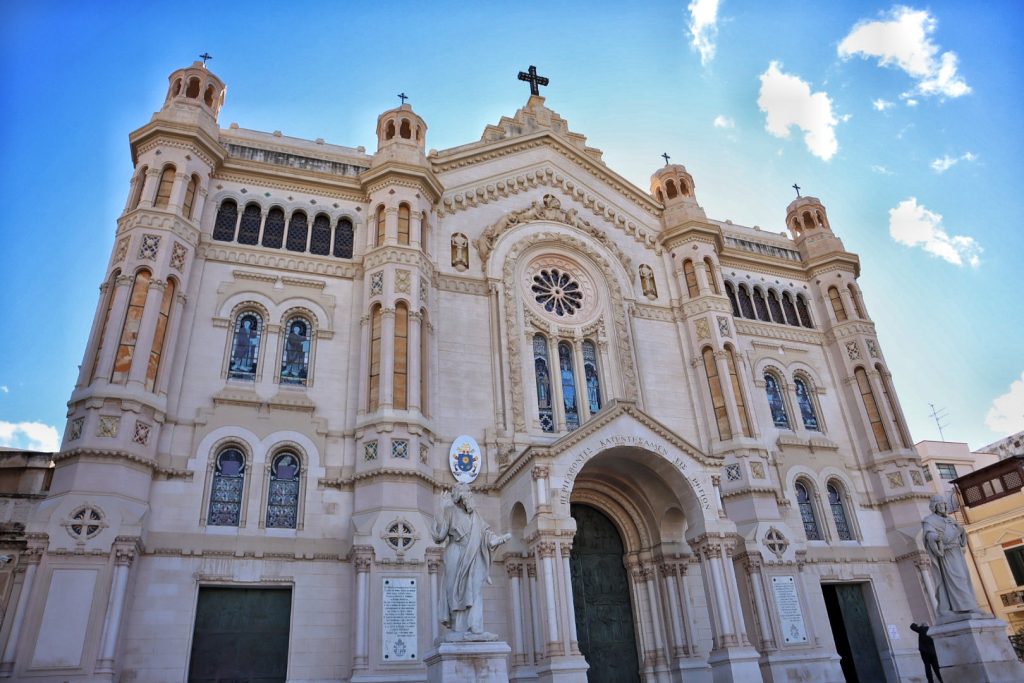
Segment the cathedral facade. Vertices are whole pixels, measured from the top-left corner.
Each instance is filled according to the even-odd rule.
[[[135,171],[114,242],[48,496],[29,515],[26,547],[11,563],[0,675],[38,681],[427,681],[430,653],[444,633],[436,609],[444,567],[430,531],[439,498],[460,477],[471,478],[477,507],[495,532],[513,537],[495,552],[484,596],[484,626],[509,645],[509,679],[549,681],[679,681],[906,680],[922,673],[910,622],[932,620],[933,581],[919,535],[929,492],[860,289],[858,256],[845,250],[821,200],[797,195],[775,233],[709,218],[698,201],[694,179],[681,164],[659,167],[644,190],[619,175],[538,95],[465,146],[426,151],[427,124],[406,104],[380,114],[375,152],[218,125],[226,87],[201,61],[171,74],[165,103],[130,139]]]

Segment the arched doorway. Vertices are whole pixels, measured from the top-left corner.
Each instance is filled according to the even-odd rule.
[[[579,647],[590,667],[587,675],[589,683],[639,683],[640,677],[628,576],[623,561],[625,550],[621,536],[611,520],[596,508],[581,504],[571,504],[571,515],[576,520],[577,528],[570,556],[573,598]]]

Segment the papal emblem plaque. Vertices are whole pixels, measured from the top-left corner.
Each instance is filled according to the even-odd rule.
[[[468,435],[461,435],[455,439],[450,449],[449,462],[451,471],[455,479],[461,483],[471,483],[476,479],[479,473],[482,459],[480,449],[476,441]]]

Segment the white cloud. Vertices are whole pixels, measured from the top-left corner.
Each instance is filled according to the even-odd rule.
[[[692,0],[688,7],[690,18],[688,27],[691,38],[691,47],[699,52],[702,65],[706,65],[713,59],[716,49],[717,27],[717,16],[719,0]]]
[[[838,46],[838,55],[845,59],[858,55],[866,58],[877,57],[880,66],[897,66],[917,81],[915,88],[902,95],[906,98],[912,94],[955,98],[970,93],[971,89],[957,72],[958,56],[950,50],[939,55],[940,49],[931,39],[937,25],[936,19],[926,10],[917,10],[903,6],[895,6],[881,21],[859,21]],[[917,103],[908,99],[908,105],[913,106]]]
[[[884,99],[880,98],[872,101],[872,105],[875,110],[882,112],[895,106],[896,105],[892,102]]]
[[[1024,373],[1022,373],[1021,378],[1013,381],[1006,393],[994,399],[985,418],[985,425],[995,432],[1007,435],[1024,430]]]
[[[789,138],[789,128],[795,125],[805,132],[804,140],[810,152],[824,160],[830,159],[839,149],[834,129],[838,121],[832,110],[832,102],[826,92],[812,93],[809,84],[798,77],[781,72],[779,63],[773,60],[766,71],[760,75],[761,86],[758,102],[759,109],[766,113],[766,130],[776,137]]]
[[[910,197],[889,211],[889,231],[892,238],[899,243],[912,247],[921,246],[925,251],[961,267],[965,262],[976,269],[980,264],[980,255],[984,249],[971,237],[959,235],[950,236],[942,224],[942,216],[918,204],[915,197]]]
[[[913,98],[905,98],[905,104],[909,107],[916,107],[918,104],[918,100],[917,100]]]
[[[10,392],[9,387],[6,385],[0,385],[0,392],[7,394]]]
[[[960,161],[973,161],[977,159],[976,155],[968,151],[959,157],[951,157],[945,154],[942,158],[936,159],[930,165],[933,171],[940,173],[944,172]]]
[[[714,118],[713,122],[714,128],[730,129],[735,127],[735,123],[734,120],[730,118],[723,115],[719,115]]]
[[[884,175],[894,175],[893,171],[892,171],[883,165],[872,165],[871,170],[876,173]]]
[[[0,421],[0,446],[49,452],[59,451],[60,443],[60,435],[55,427],[39,422],[25,422],[15,423]]]

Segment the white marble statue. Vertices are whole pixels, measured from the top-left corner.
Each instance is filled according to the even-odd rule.
[[[447,542],[443,556],[443,588],[439,596],[438,612],[442,623],[452,631],[448,640],[496,640],[497,636],[483,631],[483,582],[490,582],[488,575],[493,549],[511,539],[511,534],[496,535],[474,507],[473,494],[467,484],[457,484],[451,493],[445,492],[440,499],[432,531],[433,541],[441,545]]]
[[[925,544],[931,558],[936,586],[936,597],[937,615],[941,621],[950,621],[978,614],[978,606],[964,553],[967,542],[966,530],[948,515],[948,502],[944,496],[936,495],[931,498],[929,506],[932,512],[922,522]]]

